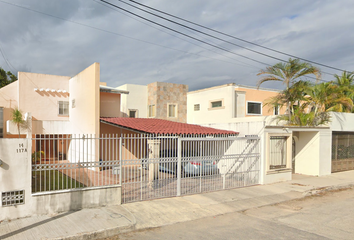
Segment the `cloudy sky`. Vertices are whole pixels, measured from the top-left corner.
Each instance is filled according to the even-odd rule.
[[[190,90],[219,85],[232,82],[245,85],[255,86],[259,78],[256,73],[267,66],[262,63],[273,65],[279,61],[192,31],[154,17],[128,6],[117,0],[106,0],[112,3],[146,18],[218,47],[207,45],[150,23],[96,0],[0,0],[0,47],[5,58],[0,54],[0,66],[13,72],[22,71],[58,75],[73,76],[95,62],[99,62],[101,67],[101,81],[107,82],[109,86],[115,87],[128,83],[144,85],[155,81],[188,84]],[[280,51],[329,66],[350,71],[354,71],[354,1],[350,0],[299,0],[295,1],[277,0],[181,0],[177,1],[167,0],[136,0],[144,4],[242,39]],[[264,49],[190,25],[191,27],[250,49],[282,59],[287,60],[287,56]],[[323,72],[323,80],[328,81],[333,79],[333,74],[342,72],[330,68],[320,67]],[[277,83],[267,83],[263,87],[284,88]]]

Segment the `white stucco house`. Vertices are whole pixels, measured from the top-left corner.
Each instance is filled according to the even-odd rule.
[[[264,101],[269,98],[275,96],[280,92],[279,90],[240,85],[234,83],[222,85],[188,92],[187,97],[187,123],[198,124],[225,122],[229,122],[236,118],[245,118],[264,116],[272,116],[284,113],[285,109],[275,109],[268,106],[264,106]]]
[[[273,116],[249,118],[236,118],[231,121],[223,123],[221,122],[216,123],[200,124],[202,125],[227,130],[232,130],[237,129],[240,137],[254,135],[261,137],[262,147],[262,151],[263,175],[264,183],[269,183],[279,181],[290,180],[293,173],[318,176],[329,175],[333,172],[352,170],[354,169],[354,114],[348,113],[331,113],[331,122],[326,125],[317,127],[302,127],[278,125]]]

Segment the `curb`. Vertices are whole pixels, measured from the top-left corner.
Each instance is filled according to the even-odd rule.
[[[105,229],[92,232],[82,233],[75,235],[63,237],[55,238],[43,238],[46,239],[60,240],[58,239],[67,240],[76,240],[99,239],[103,239],[112,237],[124,233],[152,229],[165,226],[172,225],[178,223],[187,222],[189,221],[183,221],[166,224],[158,226],[148,226],[140,228],[141,227],[137,228],[137,222],[134,215],[130,211],[126,209],[131,215],[134,221],[131,225],[127,226],[110,228],[111,229]],[[284,202],[303,199],[307,197],[319,195],[331,192],[345,190],[349,189],[354,188],[354,183],[349,183],[351,184],[346,184],[334,186],[330,186],[315,188],[303,192],[293,191],[288,192],[296,192],[300,195],[294,196],[290,199],[286,200],[282,200],[278,202],[271,203],[255,206],[246,207],[243,209],[228,212],[228,213],[215,214],[214,217],[220,216],[231,213],[243,213],[248,210],[253,209],[276,205]],[[190,220],[191,221],[201,219],[209,217],[208,216]]]
[[[113,228],[100,230],[93,232],[82,233],[75,235],[63,237],[55,238],[45,238],[42,240],[46,239],[57,240],[78,240],[97,239],[102,239],[110,237],[123,233],[134,231],[135,227],[135,223],[130,226],[119,227]]]

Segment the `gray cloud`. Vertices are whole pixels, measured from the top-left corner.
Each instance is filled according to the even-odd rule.
[[[121,13],[104,6],[96,1],[78,0],[36,0],[31,1],[17,0],[10,2],[73,21],[81,24],[64,21],[0,2],[0,13],[6,21],[0,21],[0,43],[8,59],[16,70],[61,75],[73,76],[94,62],[101,62],[101,80],[114,87],[127,83],[146,84],[155,81],[165,81],[188,84],[191,90],[231,82],[253,86],[258,82],[257,72],[265,66],[180,36],[176,38],[174,33],[166,34],[158,27],[153,28]],[[260,1],[195,0],[191,1],[183,0],[179,1],[145,0],[143,3],[244,39],[311,60],[349,70],[354,70],[354,61],[352,39],[354,39],[354,20],[352,16],[354,5],[351,0],[341,1],[282,1],[278,0]],[[202,38],[235,52],[269,64],[276,64],[277,60],[267,58],[237,47],[203,37]],[[286,60],[288,57],[255,47],[233,39],[227,39],[236,43]],[[277,83],[267,83],[264,87],[284,88]],[[0,67],[8,68],[4,60],[0,57]],[[113,34],[93,29],[97,28],[117,33]],[[199,39],[199,34],[183,31]],[[338,71],[322,68],[325,71],[338,74]],[[110,2],[124,6],[116,0]],[[331,80],[332,76],[326,75],[327,80]],[[86,27],[79,24],[90,26]]]

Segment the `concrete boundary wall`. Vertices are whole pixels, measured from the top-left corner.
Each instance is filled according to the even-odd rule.
[[[1,196],[0,215],[0,221],[22,218],[31,216],[53,214],[73,210],[78,210],[84,208],[88,208],[115,205],[121,204],[121,187],[110,187],[72,191],[66,191],[54,193],[38,194],[32,195],[31,182],[32,184],[31,155],[32,143],[31,139],[25,139],[0,139],[0,159],[3,163],[0,167],[0,192]],[[24,203],[12,206],[3,206],[3,200],[2,193],[7,193],[24,190]]]

